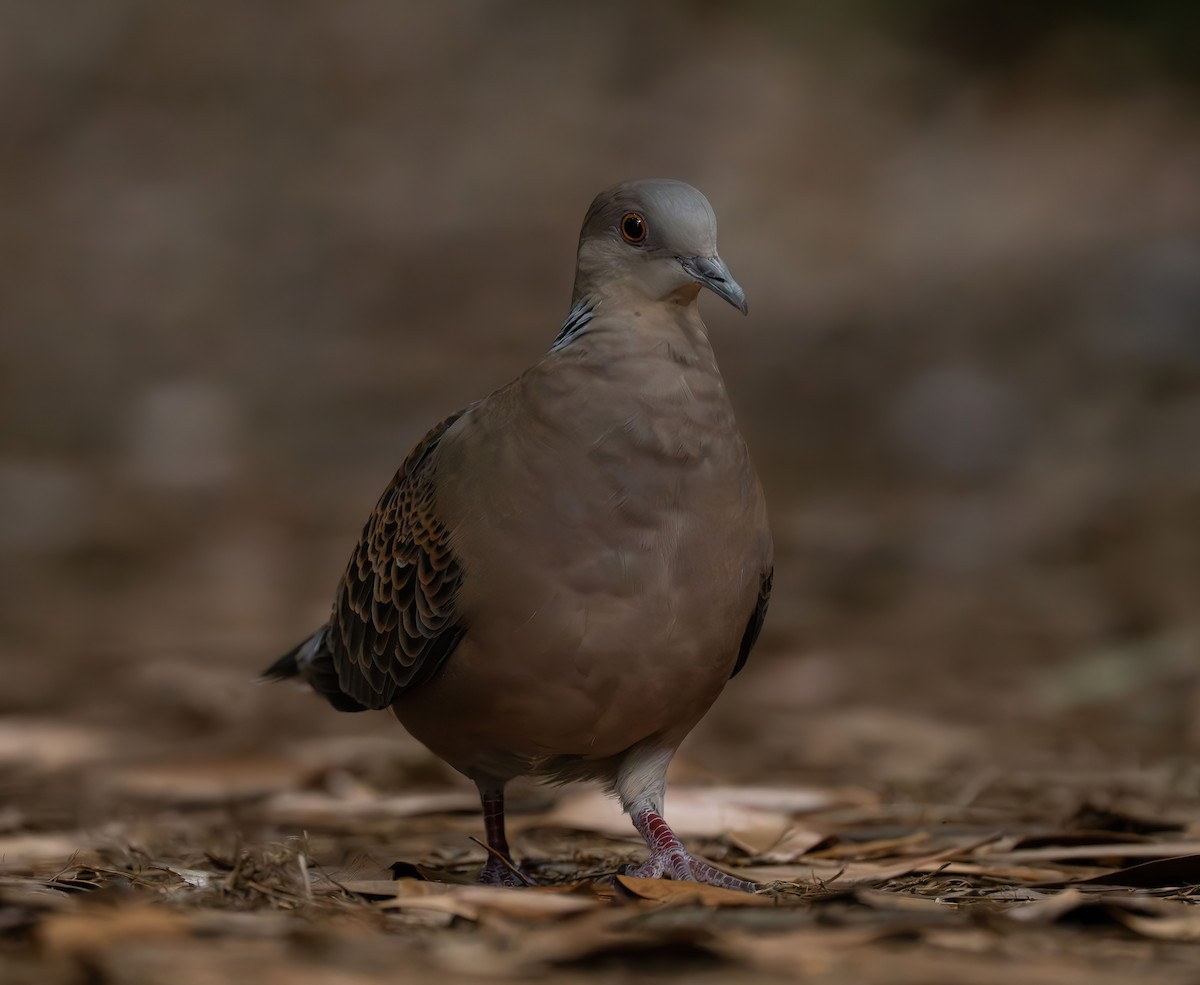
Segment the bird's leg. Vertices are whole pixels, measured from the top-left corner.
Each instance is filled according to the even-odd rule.
[[[520,874],[512,860],[505,832],[504,809],[504,784],[477,781],[489,854],[479,878],[480,883],[499,886],[514,887],[529,885],[533,881]]]
[[[668,876],[676,880],[701,882],[720,887],[750,892],[757,890],[756,884],[724,872],[687,851],[661,815],[660,809],[649,800],[644,800],[628,809],[634,826],[646,841],[650,852],[646,862],[627,871],[629,875],[647,878],[660,878]]]

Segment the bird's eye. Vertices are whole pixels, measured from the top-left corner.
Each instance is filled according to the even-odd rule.
[[[631,243],[640,243],[646,238],[646,225],[642,215],[631,211],[623,216],[620,223],[620,229],[625,240]]]

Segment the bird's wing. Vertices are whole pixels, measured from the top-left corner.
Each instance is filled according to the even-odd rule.
[[[755,607],[744,632],[740,646],[738,658],[730,677],[736,676],[745,665],[762,629],[768,608],[772,586],[773,576],[773,566],[765,572],[760,584],[759,592]]]
[[[324,641],[343,692],[368,708],[386,708],[400,692],[431,677],[459,642],[465,629],[455,605],[462,576],[460,565],[451,550],[449,532],[435,512],[436,451],[442,436],[460,415],[455,415],[435,426],[411,452],[383,494],[366,525],[343,578]]]

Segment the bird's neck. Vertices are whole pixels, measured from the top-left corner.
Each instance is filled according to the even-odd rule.
[[[533,389],[572,392],[572,399],[591,404],[602,415],[614,410],[621,419],[642,414],[706,415],[717,405],[726,404],[724,385],[695,302],[684,303],[674,298],[660,301],[609,296],[583,300],[572,307],[571,330],[561,337],[542,364],[541,380]]]
[[[683,365],[696,366],[716,372],[716,365],[697,303],[698,286],[687,285],[658,300],[619,292],[576,294],[562,327],[551,348],[553,353],[570,348],[580,357],[617,358],[668,352],[675,361]]]

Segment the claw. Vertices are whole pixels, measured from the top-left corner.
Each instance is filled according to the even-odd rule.
[[[751,893],[758,889],[757,884],[728,874],[688,852],[657,811],[650,807],[644,807],[633,815],[634,825],[647,841],[650,851],[647,861],[641,865],[629,868],[626,874],[643,878],[670,878],[680,881],[692,881]]]
[[[510,888],[519,888],[536,885],[535,881],[523,873],[513,865],[494,854],[490,853],[477,881],[482,884]]]

